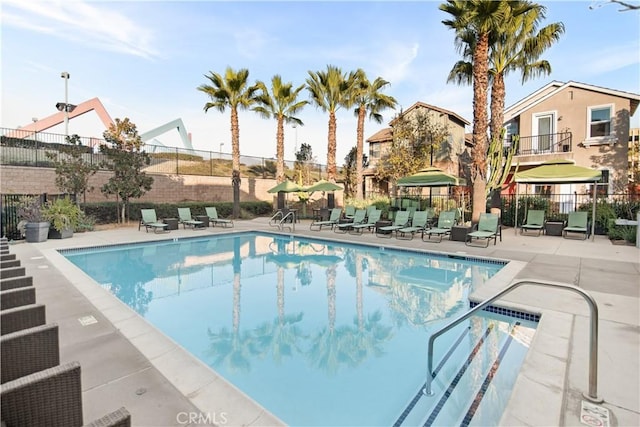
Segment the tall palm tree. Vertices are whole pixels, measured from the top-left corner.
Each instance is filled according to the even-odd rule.
[[[492,139],[498,138],[502,129],[504,120],[504,102],[506,97],[505,78],[510,72],[521,71],[522,83],[539,76],[551,74],[551,66],[548,61],[539,59],[543,52],[559,39],[564,32],[564,25],[560,23],[552,23],[537,31],[539,22],[545,18],[546,7],[536,4],[530,5],[526,2],[511,2],[512,10],[519,3],[526,8],[530,7],[526,12],[514,15],[510,20],[505,21],[501,31],[493,33],[490,42],[490,64],[491,96],[490,109],[491,113],[490,126]],[[458,61],[452,69],[449,75],[448,82],[454,82],[458,84],[471,84],[472,68],[471,57],[475,35],[470,32],[458,36],[456,41],[459,46],[464,49],[465,60]]]
[[[277,121],[277,129],[276,133],[277,149],[276,179],[278,183],[283,182],[285,178],[284,171],[284,123],[303,126],[303,122],[294,115],[300,111],[303,107],[309,103],[307,100],[299,101],[298,96],[305,86],[301,85],[294,89],[292,83],[283,83],[280,75],[274,75],[271,80],[271,92],[261,80],[256,83],[261,92],[256,98],[258,105],[252,109],[266,118],[274,117]]]
[[[352,92],[354,106],[356,104],[355,113],[357,120],[356,170],[356,199],[363,199],[363,159],[364,127],[365,119],[368,112],[369,118],[377,123],[381,123],[383,119],[381,111],[388,108],[395,109],[397,102],[392,96],[386,95],[380,92],[390,83],[379,76],[372,83],[368,79],[364,70],[358,69],[355,74],[356,83]]]
[[[353,72],[346,74],[338,67],[331,65],[327,65],[327,71],[308,72],[309,76],[306,80],[307,88],[314,103],[324,112],[329,112],[328,133],[327,160],[327,180],[331,182],[335,182],[336,172],[336,134],[337,128],[336,111],[342,107],[346,108],[350,108],[353,104],[351,93],[355,83],[355,73]]]
[[[486,156],[488,146],[487,135],[488,125],[487,102],[487,93],[489,85],[489,41],[491,33],[498,29],[509,13],[507,1],[477,0],[450,0],[438,7],[443,11],[451,15],[451,19],[441,21],[448,27],[456,31],[456,35],[464,34],[468,31],[475,35],[475,42],[473,46],[472,59],[473,107],[473,129],[471,157],[471,173],[470,180],[473,185],[473,207],[472,220],[477,222],[481,213],[486,211],[486,186],[487,164]]]
[[[211,101],[206,103],[204,107],[205,113],[213,107],[223,114],[228,106],[231,112],[231,134],[232,156],[232,179],[234,203],[233,208],[233,217],[238,218],[240,214],[240,163],[239,132],[238,109],[246,110],[255,104],[258,86],[248,84],[249,71],[245,69],[234,70],[228,66],[223,76],[211,71],[205,76],[211,83],[200,85],[197,89],[210,97]]]

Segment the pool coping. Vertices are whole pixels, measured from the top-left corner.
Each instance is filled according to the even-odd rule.
[[[229,425],[274,426],[286,424],[155,327],[74,265],[61,253],[86,249],[135,245],[209,238],[221,235],[256,232],[260,234],[279,235],[352,245],[379,248],[376,244],[294,234],[255,230],[230,230],[221,234],[175,238],[161,238],[136,242],[95,245],[79,245],[71,248],[43,249],[43,253],[69,280],[155,368],[204,414],[226,413]],[[537,412],[537,419],[530,425],[553,425],[561,418],[573,315],[519,303],[501,301],[497,306],[541,316],[537,329],[513,388],[510,399],[501,418],[500,425],[529,424],[532,420],[528,418],[526,422],[518,416],[523,413],[531,414],[530,401],[532,392],[535,396],[548,395],[549,390],[555,390],[552,398],[545,397],[545,409]],[[527,264],[526,262],[458,253],[384,245],[390,249],[436,256],[505,263],[503,267],[486,282],[476,288],[469,297],[470,301],[479,302],[511,283]]]

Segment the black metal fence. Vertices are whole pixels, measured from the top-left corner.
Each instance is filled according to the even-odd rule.
[[[145,144],[144,148],[151,158],[151,164],[144,169],[149,174],[177,174],[182,175],[231,176],[232,166],[232,155],[227,153]],[[0,165],[43,167],[53,167],[52,161],[47,157],[47,153],[58,154],[61,146],[67,145],[64,135],[49,133],[0,128]],[[240,156],[241,172],[244,176],[275,178],[276,168],[276,158]],[[106,158],[99,151],[99,146],[106,141],[97,138],[79,137],[85,151],[83,158],[89,164],[101,165]],[[326,178],[326,165],[314,162],[305,162],[304,167],[311,179]],[[284,161],[290,179],[298,179],[294,174],[296,161]],[[338,168],[339,174],[342,168]]]
[[[563,132],[559,133],[520,137],[517,149],[515,155],[530,155],[547,154],[568,152],[572,151],[572,132]],[[505,147],[509,146],[512,142],[506,141]]]
[[[21,219],[19,216],[18,209],[25,197],[38,197],[41,205],[43,205],[49,201],[53,201],[59,198],[70,196],[67,194],[50,194],[44,193],[42,194],[2,194],[0,198],[0,224],[2,237],[6,237],[11,240],[19,240],[23,238],[19,225]]]

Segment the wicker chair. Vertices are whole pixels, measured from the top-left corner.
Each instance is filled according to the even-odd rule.
[[[49,324],[26,329],[2,336],[0,340],[0,385],[33,373],[57,366],[60,362],[59,351],[58,324]]]
[[[22,275],[24,276],[19,276],[10,278],[2,279],[0,281],[0,291],[22,287],[33,286],[33,276],[26,276]]]
[[[26,274],[25,267],[10,267],[8,268],[4,268],[0,269],[0,279],[5,279],[15,277],[23,276]]]
[[[79,362],[73,362],[58,366],[34,373],[3,384],[0,395],[2,420],[8,426],[79,427],[83,425],[82,414],[81,370]],[[121,408],[85,426],[92,427],[131,427],[131,416],[125,408]]]
[[[35,289],[33,286],[27,287],[5,290],[7,291],[0,291],[0,310],[4,310],[32,304],[36,304]]]
[[[9,426],[32,426],[67,427],[82,426],[82,398],[80,365],[77,361],[58,366],[34,373],[3,384],[0,395],[2,420]]]
[[[0,336],[21,330],[43,325],[46,323],[45,312],[45,306],[41,304],[34,304],[0,311]]]

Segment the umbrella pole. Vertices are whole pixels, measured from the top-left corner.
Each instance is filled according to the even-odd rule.
[[[514,222],[515,226],[514,228],[515,234],[517,237],[517,227],[518,211],[519,191],[519,185],[516,181],[516,191],[515,210],[515,217]]]
[[[591,238],[592,242],[595,241],[595,229],[596,209],[596,192],[597,184],[598,183],[594,182],[593,187],[593,204],[592,211],[591,232]]]

